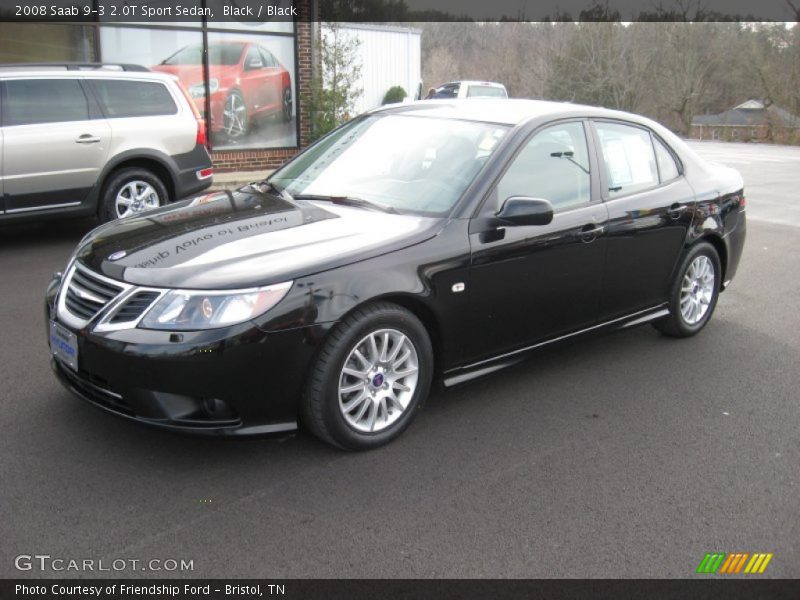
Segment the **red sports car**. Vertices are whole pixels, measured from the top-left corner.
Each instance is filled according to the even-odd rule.
[[[293,107],[291,78],[289,73],[270,51],[255,43],[244,41],[227,41],[208,44],[210,108],[210,126],[213,133],[222,133],[231,138],[237,138],[246,134],[254,118],[269,115],[278,115],[285,121],[291,120]],[[201,112],[205,110],[205,88],[203,82],[203,56],[201,44],[194,44],[183,48],[151,69],[177,75],[196,102]]]

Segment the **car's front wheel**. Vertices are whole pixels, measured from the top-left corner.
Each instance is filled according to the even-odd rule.
[[[674,337],[686,337],[696,334],[707,324],[716,306],[720,288],[722,272],[719,256],[715,248],[707,242],[700,242],[688,250],[683,259],[671,291],[669,307],[670,315],[654,323],[655,327],[664,334]]]
[[[363,450],[380,446],[397,437],[410,424],[430,389],[433,367],[433,354],[430,339],[424,325],[412,313],[395,304],[380,302],[355,310],[334,328],[321,349],[312,368],[303,398],[302,415],[305,425],[321,439],[344,449]]]
[[[249,119],[246,105],[242,94],[235,90],[230,93],[225,102],[223,113],[223,131],[228,138],[234,139],[242,137],[248,133],[249,125]]]
[[[104,187],[99,215],[103,222],[137,215],[165,204],[169,199],[167,189],[159,177],[149,170],[141,168],[125,168],[113,173]]]

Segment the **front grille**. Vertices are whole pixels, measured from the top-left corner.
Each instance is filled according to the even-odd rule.
[[[90,320],[95,316],[111,301],[123,291],[123,287],[112,284],[105,280],[101,279],[89,271],[76,266],[69,281],[64,298],[66,308],[74,315],[85,320]]]
[[[121,307],[117,310],[109,321],[112,324],[134,321],[140,317],[159,296],[159,292],[151,291],[137,292],[123,302]]]

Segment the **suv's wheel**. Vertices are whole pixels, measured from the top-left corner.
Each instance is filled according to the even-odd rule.
[[[433,357],[431,342],[425,327],[413,314],[397,305],[381,302],[356,310],[335,327],[322,347],[312,368],[302,401],[303,421],[312,432],[325,441],[345,449],[360,450],[377,447],[394,439],[410,424],[429,391],[432,377]]]
[[[242,95],[239,91],[235,90],[230,93],[225,102],[223,113],[223,131],[227,137],[236,139],[247,134],[249,126],[248,119],[247,108]]]
[[[119,218],[129,217],[164,205],[168,200],[167,190],[160,178],[150,171],[142,168],[133,167],[122,169],[113,173],[105,185],[101,201],[100,217],[103,222]]]
[[[282,117],[284,122],[288,122],[291,121],[292,115],[292,95],[291,88],[287,87],[283,92],[282,111]]]
[[[670,315],[654,323],[655,327],[664,334],[675,337],[687,337],[695,334],[701,330],[709,320],[717,303],[722,273],[720,260],[716,250],[710,243],[702,242],[692,247],[685,255],[672,288],[669,303]]]

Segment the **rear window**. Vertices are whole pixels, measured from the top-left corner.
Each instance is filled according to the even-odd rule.
[[[177,114],[177,106],[165,85],[155,82],[110,80],[92,80],[91,84],[106,113],[109,118],[137,117]]]
[[[4,125],[8,126],[89,120],[89,113],[87,99],[78,81],[74,79],[22,79],[6,81],[6,100],[3,113]]]
[[[481,85],[470,85],[467,93],[467,97],[493,97],[506,98],[507,94],[506,90],[500,87]]]

